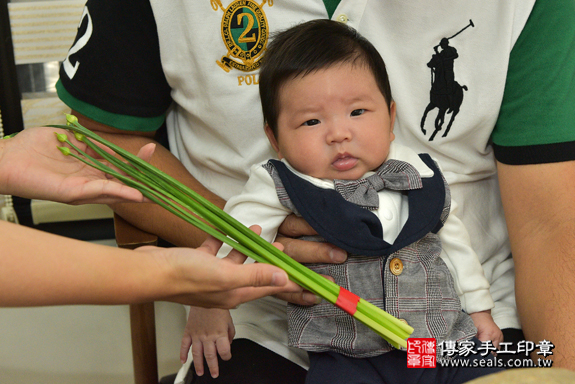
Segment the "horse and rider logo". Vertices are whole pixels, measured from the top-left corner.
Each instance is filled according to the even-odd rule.
[[[219,66],[227,72],[234,68],[246,72],[254,71],[259,68],[261,56],[266,47],[269,36],[268,22],[262,8],[267,2],[271,8],[273,5],[273,0],[265,0],[259,5],[255,2],[251,0],[238,0],[234,1],[225,9],[220,0],[211,0],[211,4],[214,11],[221,9],[224,13],[221,24],[221,31],[223,41],[228,50],[227,54],[222,57],[221,61],[216,61]]]
[[[428,140],[433,141],[438,132],[442,130],[445,120],[446,114],[452,114],[449,122],[442,136],[445,138],[448,134],[463,101],[464,91],[468,90],[467,85],[461,85],[455,80],[454,69],[454,60],[459,57],[456,49],[449,45],[449,40],[458,35],[469,27],[474,27],[473,21],[469,19],[469,24],[451,37],[447,38],[442,38],[439,44],[434,47],[435,53],[427,64],[431,71],[431,80],[430,101],[425,110],[420,124],[423,134],[426,135],[425,123],[428,113],[437,107],[438,112],[435,122],[435,130]]]

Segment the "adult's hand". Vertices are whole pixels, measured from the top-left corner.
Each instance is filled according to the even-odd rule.
[[[71,204],[102,203],[106,204],[127,201],[143,202],[144,198],[140,192],[115,181],[109,176],[89,166],[70,156],[64,156],[58,149],[62,144],[56,140],[55,132],[67,134],[71,141],[83,150],[87,149],[86,145],[75,140],[72,134],[60,129],[45,127],[38,127],[25,129],[14,137],[0,140],[0,193],[16,195],[22,197],[56,201]],[[148,162],[154,151],[154,146],[150,145],[141,149],[139,156]],[[91,155],[96,154],[88,150]]]
[[[241,264],[245,256],[234,250],[226,258],[220,259],[215,257],[223,242],[209,236],[198,249],[143,247],[136,250],[154,255],[162,263],[167,263],[170,269],[174,271],[173,281],[181,283],[172,285],[178,291],[162,299],[194,306],[217,308],[233,308],[242,303],[270,295],[274,295],[283,292],[298,292],[302,289],[296,284],[290,281],[286,272],[277,267],[263,263]],[[258,234],[259,228],[252,227]]]
[[[283,251],[295,260],[301,263],[342,263],[347,260],[347,253],[343,250],[331,244],[311,241],[299,240],[296,237],[317,235],[317,233],[303,218],[299,218],[292,214],[288,216],[279,228],[276,242],[280,243],[283,247]],[[300,291],[292,293],[283,293],[275,296],[279,298],[295,304],[304,305],[309,305],[318,304],[322,299],[307,290],[300,289]]]
[[[298,286],[288,280],[287,274],[279,268],[264,264],[243,265],[214,257],[221,243],[210,237],[199,249],[183,248],[165,248],[147,247],[134,251],[70,239],[6,222],[0,220],[0,242],[2,249],[0,260],[0,307],[38,306],[72,304],[121,304],[157,301],[171,301],[197,306],[228,308],[234,307],[243,302],[267,295],[298,290]],[[233,251],[232,256],[239,257],[239,253]]]

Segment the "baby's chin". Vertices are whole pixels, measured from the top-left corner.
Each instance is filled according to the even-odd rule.
[[[346,171],[332,171],[325,175],[327,177],[319,177],[324,179],[328,179],[351,180],[356,180],[361,178],[369,171],[362,169],[358,168],[354,168]]]

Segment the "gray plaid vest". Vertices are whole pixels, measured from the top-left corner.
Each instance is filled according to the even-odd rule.
[[[470,316],[462,311],[460,301],[455,291],[453,278],[446,265],[440,257],[441,243],[437,232],[448,217],[450,206],[450,195],[448,186],[438,168],[428,155],[419,155],[434,172],[434,178],[423,179],[423,188],[415,193],[407,192],[410,207],[408,220],[394,244],[388,244],[375,238],[369,241],[376,229],[367,234],[365,222],[373,218],[379,223],[377,216],[346,201],[334,191],[321,189],[293,174],[283,163],[273,160],[264,165],[274,182],[280,203],[297,215],[304,217],[320,235],[315,240],[328,241],[348,251],[348,260],[342,264],[306,264],[315,272],[333,277],[336,283],[396,317],[404,320],[415,329],[411,337],[420,338],[435,338],[438,343],[445,340],[467,340],[476,335],[477,331]],[[350,357],[370,357],[380,355],[394,349],[386,341],[360,322],[330,303],[323,302],[311,307],[288,304],[288,341],[291,346],[314,352],[334,351]],[[431,221],[420,216],[422,210],[435,217]],[[353,238],[359,238],[368,245],[363,250]],[[352,222],[353,211],[364,218]],[[325,224],[334,224],[336,232],[330,232]]]

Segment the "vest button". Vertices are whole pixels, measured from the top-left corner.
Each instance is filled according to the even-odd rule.
[[[397,276],[398,276],[402,273],[403,269],[403,265],[402,261],[398,258],[393,258],[390,262],[389,266],[391,273]]]
[[[344,14],[342,14],[337,17],[337,21],[338,21],[345,24],[346,23],[348,22],[348,17]]]

